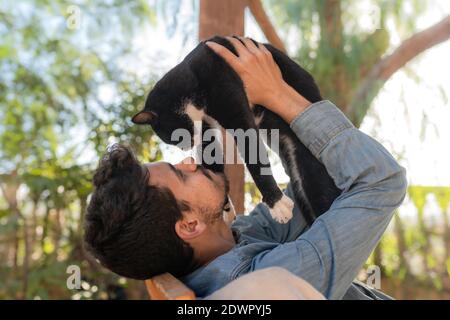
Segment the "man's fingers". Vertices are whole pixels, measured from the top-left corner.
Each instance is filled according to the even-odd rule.
[[[238,72],[242,70],[242,65],[238,57],[237,57],[229,50],[225,47],[217,43],[211,41],[207,41],[205,44],[210,48],[217,54],[223,58],[236,72]]]
[[[266,56],[269,63],[274,65],[278,68],[279,68],[274,59],[273,58],[272,54],[263,44],[259,43],[258,42],[258,47]]]
[[[244,43],[248,50],[255,54],[259,53],[258,52],[258,48],[251,39],[242,37],[239,38],[244,42]]]
[[[267,63],[272,64],[274,64],[275,63],[271,53],[263,44],[259,43],[258,42],[258,47],[259,51],[263,54],[264,58],[263,60]]]
[[[265,47],[266,46],[260,43],[258,43],[258,48],[265,54],[269,57],[272,58],[272,55],[271,52]]]
[[[239,40],[237,38],[231,37],[226,37],[227,40],[233,45],[236,50],[240,58],[247,56],[251,54],[244,44]]]

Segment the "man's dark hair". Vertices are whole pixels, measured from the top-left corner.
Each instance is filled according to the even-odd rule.
[[[84,238],[87,249],[106,267],[117,274],[134,279],[146,279],[161,273],[169,272],[177,276],[181,276],[187,273],[193,259],[193,250],[189,245],[179,238],[175,231],[175,222],[182,218],[181,210],[185,204],[178,203],[170,189],[148,185],[149,171],[139,163],[131,150],[127,147],[116,144],[109,148],[107,152],[102,158],[95,173],[93,181],[95,187],[87,211],[85,219],[85,233]]]

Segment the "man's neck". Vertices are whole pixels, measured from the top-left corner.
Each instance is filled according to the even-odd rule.
[[[198,238],[190,244],[194,250],[194,258],[199,266],[205,265],[209,263],[221,255],[225,254],[233,248],[236,244],[232,231],[229,227],[224,225],[225,226],[219,226],[219,228],[213,228],[202,236]]]

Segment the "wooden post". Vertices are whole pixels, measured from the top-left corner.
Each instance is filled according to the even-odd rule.
[[[217,0],[200,0],[199,31],[199,40],[201,41],[216,35],[226,36],[231,35],[244,35],[244,14],[245,8],[248,4],[247,0],[229,0],[225,1]],[[229,180],[230,184],[230,196],[235,208],[237,214],[243,214],[245,210],[244,203],[244,184],[245,182],[244,165],[240,164],[234,164],[232,165],[225,165],[225,173]],[[234,154],[237,154],[236,149]]]
[[[247,4],[247,0],[228,0],[224,1],[212,0],[201,0],[200,3],[199,28],[199,39],[202,40],[206,39],[215,35],[227,36],[232,35],[244,35],[244,11]]]

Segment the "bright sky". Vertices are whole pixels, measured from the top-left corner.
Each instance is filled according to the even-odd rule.
[[[448,60],[450,56],[450,41],[446,42],[428,51],[408,65],[409,71],[414,73],[422,81],[418,82],[407,76],[406,71],[401,71],[394,75],[386,85],[375,101],[369,114],[362,124],[361,129],[381,142],[388,150],[394,154],[407,169],[410,184],[419,185],[450,185],[450,150],[448,141],[450,137],[450,103],[447,98],[450,98],[450,83],[448,79],[450,70]],[[140,55],[136,60],[141,67],[136,66],[139,72],[148,72],[141,65],[155,65],[154,61],[159,61],[159,69],[154,71],[161,75],[183,59],[185,55],[195,47],[196,43],[192,41],[183,45],[181,34],[176,34],[170,38],[166,34],[166,26],[160,22],[157,27],[144,30],[135,40],[135,45],[141,48]],[[433,0],[426,15],[417,21],[419,31],[435,23],[450,12],[450,1],[444,0]],[[247,15],[246,24],[246,35],[260,41],[266,40],[251,16]],[[163,146],[165,160],[172,162],[178,161],[186,154],[171,146]],[[280,165],[274,168],[275,179],[279,182],[286,182],[288,178]],[[394,35],[393,41],[399,43],[400,39]],[[158,44],[158,48],[148,45],[149,43]],[[287,43],[287,47],[294,47],[295,44]],[[370,22],[370,16],[361,18],[366,20]],[[428,121],[423,123],[424,116]]]

